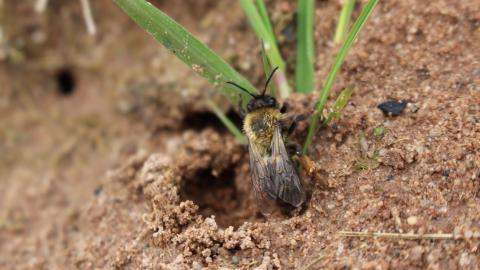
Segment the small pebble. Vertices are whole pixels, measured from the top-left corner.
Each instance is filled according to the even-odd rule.
[[[197,262],[193,262],[192,265],[192,269],[195,270],[199,270],[203,269],[202,265],[201,264]]]
[[[236,265],[239,264],[240,260],[238,256],[233,256],[231,259],[232,263]]]
[[[414,113],[418,112],[419,108],[418,105],[411,103],[409,104],[407,105],[409,106],[407,106],[412,113]]]
[[[408,224],[412,226],[417,224],[418,222],[418,218],[415,216],[411,216],[407,218],[407,224]]]

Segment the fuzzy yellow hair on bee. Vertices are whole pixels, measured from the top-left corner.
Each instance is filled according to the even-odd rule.
[[[247,137],[250,142],[254,143],[261,153],[270,151],[271,143],[273,135],[274,130],[280,125],[283,119],[283,115],[278,109],[274,108],[262,108],[245,115],[243,129]]]

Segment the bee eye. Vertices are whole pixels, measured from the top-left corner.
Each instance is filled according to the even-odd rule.
[[[276,105],[276,102],[274,98],[270,98],[268,101],[269,105],[273,107]]]

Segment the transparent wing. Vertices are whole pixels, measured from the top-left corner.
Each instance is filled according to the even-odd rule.
[[[249,143],[250,169],[253,189],[255,198],[260,209],[263,215],[267,215],[271,213],[273,209],[274,204],[276,197],[275,187],[271,175],[272,170],[270,160],[268,157],[263,157],[252,143]]]
[[[276,195],[279,199],[296,207],[298,207],[305,201],[306,197],[305,192],[303,188],[294,165],[290,159],[284,144],[280,128],[277,128],[274,132],[271,145],[272,151],[271,161],[273,170],[272,175]]]

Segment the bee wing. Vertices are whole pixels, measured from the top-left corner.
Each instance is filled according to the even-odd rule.
[[[276,198],[276,194],[271,172],[271,160],[267,157],[263,157],[258,150],[254,144],[249,143],[250,168],[251,174],[252,184],[255,197],[258,205],[261,211],[265,215],[269,215],[272,211],[273,205]]]
[[[276,194],[279,199],[296,207],[298,207],[305,201],[306,197],[305,192],[303,188],[294,165],[290,159],[286,149],[284,143],[280,128],[276,128],[274,132],[271,144],[272,157],[271,158],[273,171],[272,174]]]

